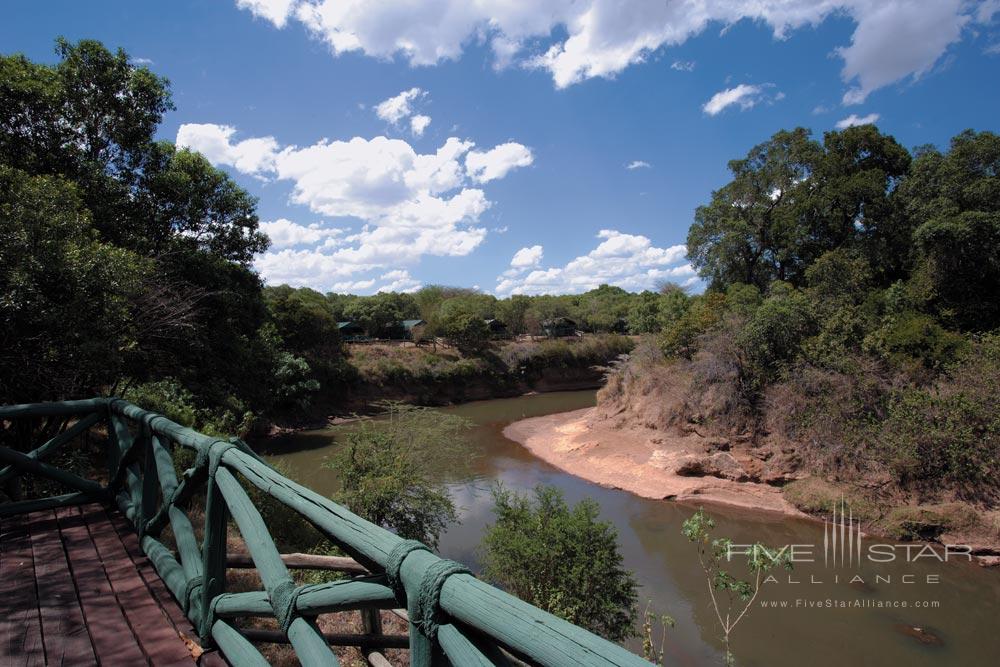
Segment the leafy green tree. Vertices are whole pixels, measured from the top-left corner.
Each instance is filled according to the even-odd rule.
[[[156,128],[171,105],[167,80],[131,63],[125,51],[111,52],[98,42],[86,39],[75,44],[57,41],[58,63],[44,66],[19,55],[0,57],[0,163],[33,176],[58,177],[71,183],[79,204],[72,205],[91,230],[68,234],[66,252],[82,259],[94,248],[105,254],[73,294],[83,305],[74,312],[120,329],[86,337],[94,359],[103,355],[106,366],[117,370],[103,382],[110,387],[123,375],[139,383],[173,376],[202,400],[243,413],[247,407],[266,408],[275,352],[258,333],[266,318],[259,278],[248,265],[253,255],[267,247],[267,238],[259,232],[254,199],[200,156],[154,140]],[[38,295],[49,301],[38,316],[54,317],[73,284],[48,281],[38,286]],[[33,226],[44,236],[63,234],[61,221],[32,221],[26,206],[10,207],[10,225]],[[109,304],[117,298],[117,287],[138,276],[127,264],[143,264],[139,284],[122,298],[119,313],[98,314],[85,304]],[[95,392],[96,377],[61,386],[63,397]],[[26,383],[22,388],[36,400],[55,390]],[[16,260],[10,255],[0,270],[8,274]],[[93,331],[97,324],[79,327],[80,332]],[[63,328],[72,328],[72,320],[64,319]],[[5,322],[4,336],[14,336]],[[45,382],[40,375],[30,382]]]
[[[357,322],[363,326],[369,335],[375,337],[387,337],[399,327],[402,320],[415,318],[418,312],[414,298],[410,295],[391,292],[380,292],[372,296],[355,299],[344,307],[344,317],[349,320]]]
[[[510,333],[514,335],[519,335],[527,332],[527,315],[531,305],[531,298],[523,295],[514,295],[497,303],[497,317],[506,324]]]
[[[1000,136],[993,133],[968,130],[953,138],[949,152],[943,154],[933,149],[924,149],[915,160],[911,174],[900,187],[900,200],[914,230],[913,239],[918,260],[915,280],[926,282],[930,288],[929,305],[944,320],[965,330],[988,330],[1000,326],[1000,301],[983,297],[1000,291]]]
[[[800,185],[809,178],[821,157],[822,150],[818,143],[810,139],[808,129],[798,128],[792,131],[779,131],[768,141],[754,147],[744,159],[729,162],[733,180],[713,193],[711,202],[698,208],[687,239],[689,257],[701,276],[709,280],[714,287],[723,288],[733,282],[752,284],[763,290],[773,279],[788,280],[801,270],[793,250],[803,233],[797,225],[796,204],[804,190]]]
[[[660,309],[661,295],[648,291],[644,291],[633,300],[629,309],[628,322],[630,332],[638,334],[653,333],[660,329],[661,313]]]
[[[440,479],[439,470],[447,465],[453,467],[454,448],[448,443],[455,443],[470,423],[463,418],[422,408],[393,405],[385,419],[362,421],[347,434],[345,446],[327,466],[338,474],[341,486],[334,498],[356,513],[374,523],[393,530],[403,537],[422,541],[434,548],[443,529],[457,518],[455,507],[445,484]]]
[[[492,340],[492,334],[484,319],[475,313],[463,312],[456,308],[443,317],[437,328],[439,334],[443,336],[448,342],[462,352],[469,354],[477,354],[481,353],[489,348]]]
[[[755,310],[737,336],[736,341],[750,394],[755,393],[777,377],[786,364],[796,357],[804,340],[815,332],[816,324],[811,302],[803,293],[784,283],[774,283],[773,293]]]
[[[285,285],[264,288],[264,296],[271,316],[284,343],[294,352],[302,353],[320,351],[324,354],[333,356],[338,353],[340,342],[339,330],[328,300],[320,293],[308,288],[294,289]]]
[[[98,393],[101,387],[112,384],[123,370],[135,338],[131,326],[133,306],[151,269],[149,262],[131,252],[100,242],[75,186],[60,177],[31,176],[21,170],[0,166],[0,291],[0,403],[19,403]]]
[[[535,489],[534,500],[497,486],[494,491],[496,522],[487,529],[483,541],[485,575],[525,601],[614,641],[620,641],[635,635],[637,615],[637,583],[632,573],[623,568],[615,530],[611,522],[599,520],[599,507],[595,501],[587,498],[571,508],[566,503],[560,491],[554,487],[540,486]]]

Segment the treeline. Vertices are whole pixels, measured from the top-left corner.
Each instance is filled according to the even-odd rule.
[[[689,257],[709,285],[704,294],[675,302],[653,349],[636,356],[613,380],[608,392],[641,395],[655,366],[665,368],[658,382],[673,383],[667,394],[686,397],[657,416],[663,426],[691,423],[726,434],[749,433],[760,444],[797,445],[795,456],[836,479],[854,481],[884,493],[902,490],[923,499],[961,498],[994,503],[1000,490],[1000,335],[1000,135],[967,131],[955,136],[947,152],[924,146],[912,153],[870,125],[826,133],[820,143],[805,129],[780,132],[729,165],[733,178],[697,211],[688,238]]]

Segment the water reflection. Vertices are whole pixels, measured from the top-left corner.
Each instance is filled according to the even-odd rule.
[[[822,563],[823,526],[810,522],[711,508],[719,533],[739,543],[818,544],[819,563],[797,565],[792,573],[776,572],[779,583],[765,584],[759,600],[787,607],[755,608],[742,622],[731,639],[739,665],[747,667],[808,664],[812,667],[875,665],[991,665],[1000,663],[1000,635],[995,629],[1000,610],[1000,573],[964,563],[941,564],[925,559],[911,563],[867,564],[856,571],[827,568]],[[696,508],[639,498],[624,492],[600,487],[553,468],[502,436],[504,425],[521,418],[572,410],[593,405],[594,392],[564,392],[466,404],[448,409],[477,423],[467,436],[468,457],[442,473],[460,509],[461,522],[448,528],[439,545],[443,555],[478,567],[477,549],[484,526],[492,520],[490,487],[496,480],[516,490],[529,490],[541,483],[561,487],[570,503],[589,497],[599,502],[603,516],[618,527],[624,560],[642,584],[641,600],[651,599],[656,611],[673,615],[678,625],[667,636],[666,663],[670,665],[721,665],[719,630],[693,546],[680,535],[680,525]],[[323,493],[333,492],[337,475],[320,464],[336,449],[336,437],[351,425],[294,435],[272,443],[272,450],[293,477]],[[906,602],[909,607],[849,609],[823,608],[827,600]],[[913,603],[924,600],[938,601],[938,608],[913,608]],[[939,575],[940,584],[926,584],[926,575]],[[901,583],[902,575],[912,575],[916,583]],[[865,583],[848,581],[858,573]],[[831,576],[839,573],[842,581],[834,583]],[[876,575],[891,579],[876,582]]]

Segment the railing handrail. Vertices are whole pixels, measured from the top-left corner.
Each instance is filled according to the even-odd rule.
[[[271,609],[304,664],[337,664],[314,624],[297,612],[305,595],[309,609],[359,603],[360,586],[294,586],[261,517],[233,473],[296,512],[372,572],[380,573],[365,590],[375,608],[385,608],[391,599],[407,608],[410,625],[411,665],[437,664],[441,650],[456,664],[506,664],[493,642],[513,653],[541,665],[650,665],[645,660],[621,647],[474,578],[462,565],[438,557],[422,544],[406,540],[278,473],[253,453],[241,440],[210,437],[119,398],[97,398],[86,400],[0,406],[0,421],[29,417],[75,417],[95,413],[106,413],[109,433],[109,493],[135,526],[147,555],[205,639],[213,639],[227,656],[253,665],[264,660],[250,643],[215,612],[222,605],[228,617],[239,614],[249,597],[224,593],[226,524],[232,515],[262,576]],[[186,514],[180,509],[197,489],[206,488],[205,538],[199,550]],[[195,465],[177,479],[173,471],[168,442],[192,449],[196,454]],[[168,523],[173,527],[180,561],[156,537]],[[130,433],[125,418],[139,426],[137,437]],[[137,461],[139,448],[145,453],[142,468]],[[10,459],[16,468],[24,459]]]

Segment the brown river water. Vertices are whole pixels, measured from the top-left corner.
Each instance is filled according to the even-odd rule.
[[[824,562],[824,525],[818,522],[705,507],[717,524],[716,533],[741,544],[795,545],[800,560],[791,571],[774,570],[775,581],[763,584],[757,602],[732,633],[732,646],[738,665],[749,667],[805,665],[821,667],[960,665],[1000,665],[1000,573],[953,557],[944,563],[928,552],[906,551],[890,542],[865,535],[862,565]],[[440,555],[477,567],[480,536],[492,517],[491,485],[498,480],[511,489],[527,491],[542,483],[558,486],[571,503],[590,497],[600,504],[602,516],[616,525],[625,564],[641,583],[641,609],[651,600],[651,610],[673,616],[677,625],[666,634],[665,665],[723,665],[720,633],[694,547],[681,534],[681,523],[698,508],[646,499],[618,490],[601,487],[552,467],[501,435],[504,426],[519,419],[593,406],[596,394],[587,391],[552,393],[470,403],[444,409],[466,417],[477,425],[466,434],[467,457],[442,474],[460,511],[460,522],[449,527],[440,540]],[[269,443],[270,459],[281,461],[289,475],[323,494],[333,493],[337,483],[335,473],[321,465],[338,446],[337,435],[350,424],[328,429],[295,433]]]

